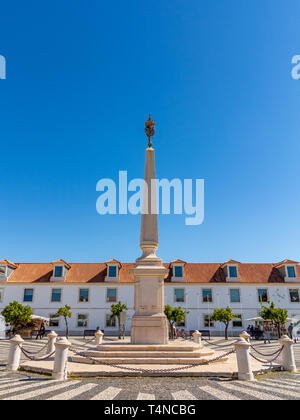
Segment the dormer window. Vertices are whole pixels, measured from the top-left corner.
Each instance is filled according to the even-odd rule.
[[[237,274],[237,267],[235,266],[229,266],[229,276],[230,278],[234,278],[238,277]]]
[[[7,260],[1,260],[0,263],[0,282],[3,282],[8,281],[8,280],[10,276],[18,266]]]
[[[279,272],[284,279],[285,282],[300,282],[300,278],[298,275],[297,270],[297,266],[298,262],[289,260],[285,260],[280,263],[275,265],[275,267]]]
[[[61,266],[55,266],[54,273],[54,277],[58,277],[56,278],[62,277],[63,273],[63,267]]]
[[[176,266],[175,265],[174,270],[175,277],[183,277],[183,267],[181,266]]]
[[[293,266],[287,266],[287,274],[289,278],[293,278],[296,277],[295,267]]]
[[[61,282],[66,281],[66,277],[71,266],[63,260],[59,260],[52,262],[53,266],[53,275],[50,279],[50,281],[55,282]]]
[[[110,266],[108,266],[108,276],[112,278],[118,277],[117,276],[117,268],[114,264],[114,266],[112,265]]]
[[[226,277],[226,281],[229,282],[240,282],[241,280],[240,275],[239,277],[238,267],[240,263],[238,261],[230,260],[225,263],[221,265],[222,270],[223,270]]]
[[[113,259],[113,260],[108,261],[106,262],[107,268],[107,276],[105,277],[105,281],[107,282],[111,281],[112,282],[116,282],[120,281],[119,274],[119,272],[121,267],[121,263],[118,261]]]
[[[171,262],[170,266],[172,271],[172,276],[171,281],[174,282],[186,282],[186,279],[184,275],[184,266],[187,263],[181,260],[176,260],[172,262]]]

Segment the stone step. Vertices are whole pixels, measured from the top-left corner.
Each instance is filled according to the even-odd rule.
[[[191,352],[198,351],[204,346],[194,345],[195,344],[179,345],[168,344],[166,345],[154,345],[142,344],[144,345],[136,344],[121,344],[117,343],[115,344],[104,344],[97,346],[99,351],[161,351],[161,352],[165,351],[169,352],[170,351],[187,351]]]
[[[99,362],[103,359],[103,362],[121,365],[149,365],[153,364],[162,365],[188,365],[200,363],[205,363],[210,358],[156,358],[136,358],[135,359],[129,358],[108,358],[102,359],[98,358]],[[81,356],[71,356],[71,361],[73,362],[85,364],[97,364],[96,362]],[[219,361],[209,363],[209,364],[214,363],[220,363],[229,361],[227,356],[223,358],[218,360]],[[101,365],[101,363],[98,364]]]
[[[119,351],[95,351],[91,350],[84,353],[88,356],[102,358],[104,359],[109,358],[124,358],[129,359],[134,358],[161,358],[159,359],[168,358],[195,358],[193,359],[209,356],[214,356],[214,351],[207,350],[205,351],[200,350],[191,352],[192,351],[173,351],[170,347],[168,351],[123,351],[125,350]]]

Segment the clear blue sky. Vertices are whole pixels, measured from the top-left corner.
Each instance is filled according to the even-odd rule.
[[[96,213],[96,182],[103,177],[117,178],[118,170],[127,170],[130,178],[143,176],[146,139],[143,132],[145,120],[150,110],[158,125],[155,140],[158,178],[205,178],[205,222],[199,226],[184,226],[184,216],[159,216],[159,255],[166,261],[178,258],[194,262],[221,262],[231,258],[244,262],[275,262],[287,258],[300,260],[300,125],[300,81],[291,79],[292,57],[300,52],[300,4],[298,0],[283,1],[279,0],[188,0],[142,0],[105,2],[101,0],[56,0],[46,1],[6,2],[1,5],[0,52],[7,59],[7,80],[0,80],[0,122],[1,161],[0,172],[1,205],[0,256],[18,262],[50,261],[61,257],[70,262],[95,262],[116,258],[122,261],[134,261],[138,255],[140,216],[101,216]]]

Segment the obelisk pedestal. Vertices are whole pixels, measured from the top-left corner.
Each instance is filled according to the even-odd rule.
[[[131,340],[132,344],[168,344],[168,324],[166,316],[164,314],[164,280],[169,271],[163,266],[161,259],[156,256],[156,251],[158,244],[157,210],[156,201],[155,174],[155,153],[152,147],[151,140],[155,132],[154,123],[150,116],[146,123],[146,127],[145,131],[149,140],[149,144],[146,153],[143,199],[140,242],[140,246],[143,252],[142,256],[136,260],[136,265],[131,271],[134,281],[134,303],[135,313],[132,319],[131,336]]]

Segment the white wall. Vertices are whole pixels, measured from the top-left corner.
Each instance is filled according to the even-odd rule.
[[[106,303],[106,288],[117,288],[117,301],[127,304],[128,310],[127,315],[126,330],[130,331],[131,318],[134,312],[133,308],[134,302],[134,291],[133,284],[107,283],[89,285],[85,284],[25,284],[1,283],[0,288],[4,289],[3,299],[0,303],[0,312],[9,302],[16,300],[23,304],[24,288],[34,288],[34,297],[32,303],[24,303],[32,307],[35,314],[49,317],[50,314],[54,314],[58,308],[67,304],[71,307],[73,317],[70,321],[70,329],[72,333],[82,334],[83,328],[77,328],[77,314],[88,314],[88,329],[94,329],[98,326],[110,333],[116,332],[116,328],[105,328],[105,315],[110,313],[111,303]],[[166,283],[165,288],[165,303],[174,306],[179,306],[189,311],[186,322],[186,329],[204,329],[204,315],[212,313],[215,308],[230,306],[235,313],[242,314],[244,329],[249,324],[245,319],[257,316],[260,310],[257,292],[258,288],[268,288],[269,299],[279,306],[288,310],[290,316],[300,315],[300,303],[290,303],[289,289],[300,289],[300,285],[274,284],[211,284],[182,284],[178,283],[174,284]],[[240,288],[241,303],[231,303],[229,297],[229,288]],[[51,303],[51,288],[62,288],[62,299],[60,303]],[[185,303],[176,303],[174,299],[174,288],[185,288]],[[212,289],[213,303],[202,303],[202,291],[205,287]],[[89,288],[89,302],[85,303],[79,302],[79,288]],[[215,327],[211,329],[212,333],[218,335],[222,333],[225,327],[221,324],[216,323]],[[59,328],[50,328],[62,332],[65,328],[63,319],[61,319]],[[241,329],[236,327],[235,331],[231,329],[232,333],[238,333]]]

